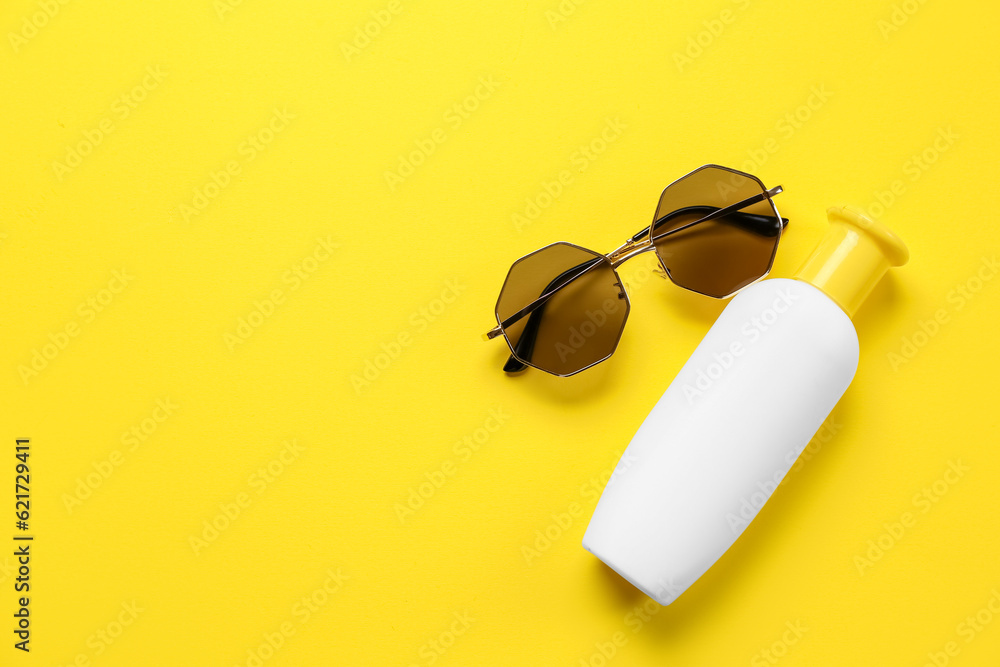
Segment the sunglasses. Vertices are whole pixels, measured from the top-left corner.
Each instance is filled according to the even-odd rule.
[[[515,373],[529,366],[559,376],[571,376],[609,358],[617,348],[630,308],[628,297],[616,269],[628,259],[653,250],[666,276],[679,287],[722,300],[766,276],[772,267],[781,233],[789,220],[781,218],[771,198],[782,191],[781,185],[768,190],[758,178],[743,172],[712,164],[702,166],[667,186],[661,194],[652,223],[607,256],[570,243],[557,242],[522,257],[511,266],[496,302],[495,313],[498,325],[482,336],[487,340],[502,336],[512,351],[503,371]]]

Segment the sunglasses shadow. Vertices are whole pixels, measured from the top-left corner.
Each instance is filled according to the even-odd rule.
[[[644,307],[649,301],[665,305],[668,319],[684,321],[703,328],[707,331],[731,299],[720,300],[677,286],[664,274],[657,260],[650,257],[637,259],[635,266],[626,266],[619,269],[620,276],[625,284],[634,308],[636,303],[643,302]],[[637,315],[634,311],[630,317]]]
[[[699,294],[683,288],[678,287],[666,280],[666,285],[658,299],[659,303],[664,303],[668,307],[670,317],[705,327],[706,334],[708,329],[718,318],[731,299],[722,300]]]
[[[561,377],[530,367],[515,373],[504,373],[506,380],[516,383],[518,387],[535,397],[550,404],[579,404],[599,400],[604,396],[619,391],[627,380],[626,374],[616,359],[621,360],[621,356],[629,346],[627,327],[615,353],[610,358],[572,376]],[[500,370],[509,357],[510,350],[504,346],[498,348],[491,356],[490,363]]]

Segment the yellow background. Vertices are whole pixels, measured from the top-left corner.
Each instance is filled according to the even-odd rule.
[[[128,3],[14,0],[2,8],[0,315],[3,507],[0,606],[3,665],[248,665],[356,665],[921,665],[955,641],[948,665],[989,665],[1000,652],[1000,618],[972,633],[963,625],[1000,590],[996,384],[999,280],[984,280],[1000,243],[997,6],[982,2],[605,2],[238,2]],[[579,546],[604,475],[723,306],[649,275],[648,256],[622,267],[633,297],[629,325],[613,359],[569,380],[534,372],[506,378],[502,341],[482,342],[506,268],[519,256],[559,239],[607,252],[648,222],[665,184],[707,161],[749,170],[785,190],[776,203],[791,221],[772,275],[790,276],[826,230],[826,206],[843,202],[866,207],[907,241],[913,260],[881,283],[856,319],[863,352],[857,379],[834,412],[835,437],[815,446],[736,545],[676,603],[637,622],[644,598]],[[32,652],[12,648],[14,439],[31,437]],[[435,150],[399,183],[385,177],[430,139]],[[592,160],[580,157],[611,122],[623,128]],[[553,201],[539,195],[566,169],[573,179]],[[514,223],[530,199],[544,204],[528,225]],[[430,497],[411,515],[397,512],[421,488]],[[906,511],[917,518],[897,540],[888,532]],[[955,483],[943,481],[950,461],[969,468]],[[917,496],[936,484],[943,493],[927,508]],[[866,567],[870,539],[888,548]],[[291,630],[271,656],[266,637]],[[241,317],[259,323],[236,343]],[[226,527],[197,548],[212,521]],[[326,260],[317,238],[338,246]],[[178,406],[165,420],[156,401]],[[148,430],[138,447],[125,433]],[[89,153],[66,172],[73,151]],[[470,457],[463,439],[483,442]]]

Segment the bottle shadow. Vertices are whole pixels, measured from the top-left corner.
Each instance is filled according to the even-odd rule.
[[[705,327],[706,333],[708,328],[712,326],[731,299],[719,299],[696,293],[673,284],[669,279],[664,279],[662,288],[663,294],[658,300],[668,308],[671,321],[687,322]]]
[[[891,313],[895,316],[899,316],[909,311],[911,299],[905,292],[899,278],[890,270],[876,285],[852,318],[859,334],[868,328],[875,329],[886,326],[887,314]]]

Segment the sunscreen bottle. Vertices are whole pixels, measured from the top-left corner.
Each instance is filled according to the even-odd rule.
[[[894,233],[853,207],[829,208],[830,229],[793,279],[768,279],[749,286],[733,298],[636,432],[602,494],[583,538],[584,547],[659,604],[670,604],[719,559],[752,520],[842,396],[856,373],[860,348],[851,317],[889,267],[905,265],[908,249]]]

